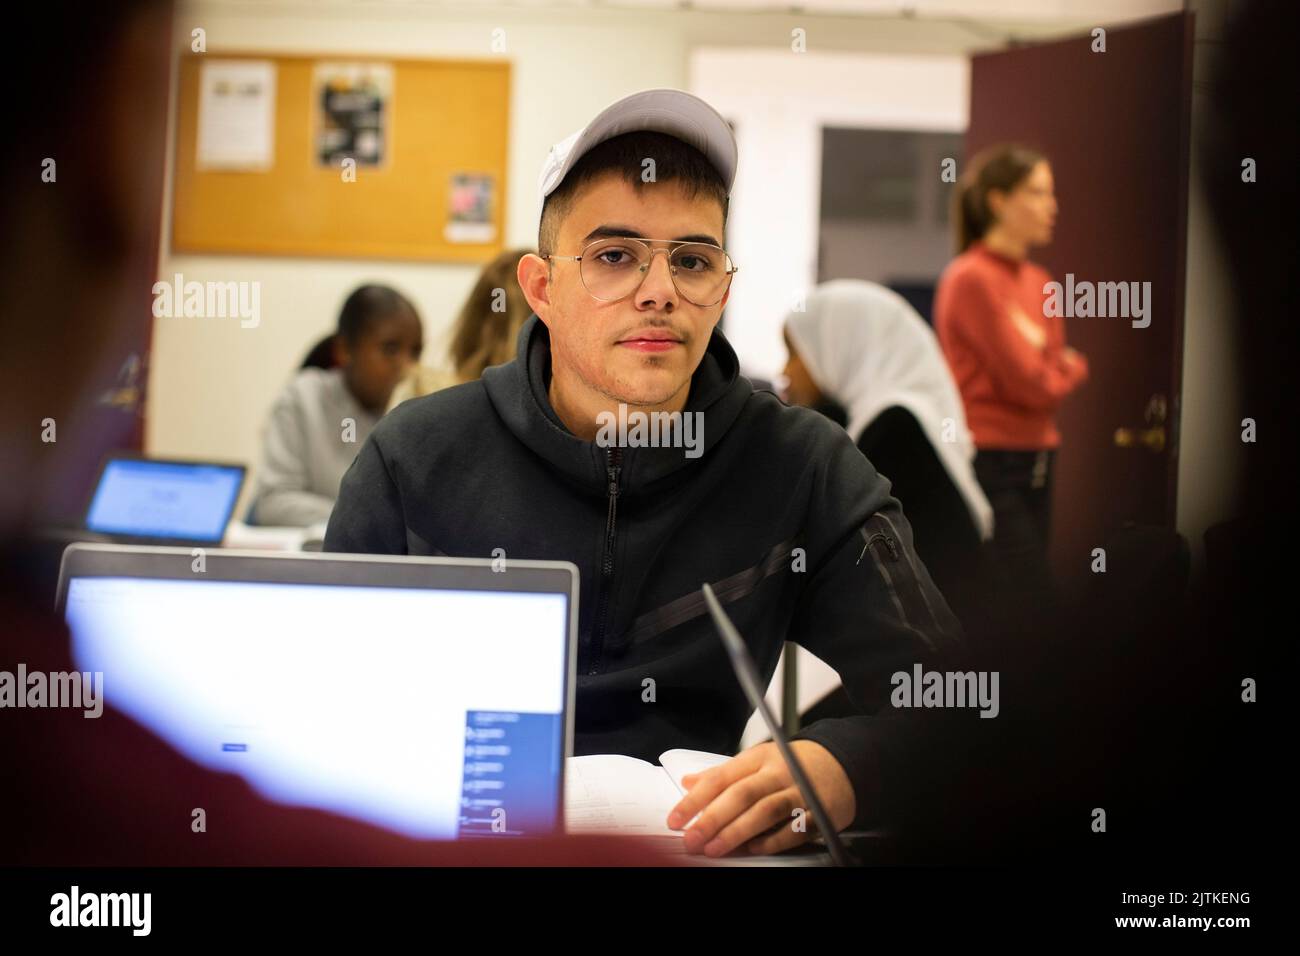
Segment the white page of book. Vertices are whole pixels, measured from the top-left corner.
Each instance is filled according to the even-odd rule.
[[[570,832],[604,831],[630,835],[644,835],[680,837],[680,832],[669,829],[666,823],[667,814],[680,797],[679,791],[662,767],[626,755],[587,755],[568,758],[566,765],[565,809],[566,829]]]
[[[660,756],[663,767],[623,755],[591,755],[569,758],[566,762],[565,826],[569,832],[613,832],[625,835],[640,835],[656,840],[662,850],[685,854],[681,831],[666,827],[667,814],[684,793],[679,784],[682,776],[726,762],[730,757],[698,751],[679,749],[666,752]],[[824,849],[818,853],[807,846],[792,853],[777,855],[752,855],[741,852],[722,858],[684,856],[688,862],[704,866],[826,865],[829,861]]]
[[[686,774],[696,773],[724,763],[733,758],[723,755],[687,749],[675,749],[667,751],[660,755],[660,763],[681,794],[685,794],[686,789],[680,782]]]

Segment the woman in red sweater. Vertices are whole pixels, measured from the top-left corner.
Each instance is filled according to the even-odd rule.
[[[1044,156],[1027,148],[1003,144],[978,155],[956,190],[954,208],[959,254],[946,268],[937,287],[934,311],[936,334],[960,391],[977,452],[974,462],[976,474],[994,510],[993,551],[1010,587],[1025,597],[1030,608],[1043,608],[1052,598],[1047,558],[1053,470],[1060,440],[1053,414],[1064,398],[1086,380],[1089,368],[1084,356],[1066,345],[1063,318],[1043,314],[1049,273],[1027,259],[1030,248],[1050,243],[1057,211],[1051,168]]]

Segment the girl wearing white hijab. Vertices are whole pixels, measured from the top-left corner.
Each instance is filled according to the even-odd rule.
[[[963,572],[964,561],[992,536],[993,511],[976,478],[972,465],[975,449],[966,425],[962,402],[933,331],[901,296],[875,283],[841,278],[817,286],[808,297],[805,310],[788,313],[784,325],[790,358],[785,370],[788,400],[817,408],[830,403],[844,407],[847,431],[880,472],[890,479],[914,532],[917,550],[946,595]]]

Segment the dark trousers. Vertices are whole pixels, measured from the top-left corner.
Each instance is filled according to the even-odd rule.
[[[1048,546],[1050,539],[1051,501],[1056,450],[1032,451],[993,450],[979,449],[974,460],[975,473],[994,511],[995,526],[991,550],[999,602],[1016,618],[1035,618],[1050,611],[1054,605],[1054,592],[1048,560]]]

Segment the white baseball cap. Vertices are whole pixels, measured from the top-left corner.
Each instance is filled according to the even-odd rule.
[[[719,172],[729,196],[734,182],[738,158],[737,144],[731,128],[719,113],[701,98],[677,89],[654,89],[635,93],[610,105],[584,127],[552,147],[543,165],[539,182],[540,201],[554,191],[582,156],[598,144],[621,134],[644,130],[660,132],[674,136],[699,150]]]

